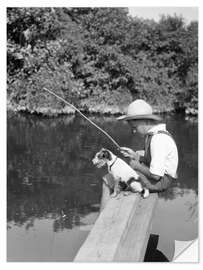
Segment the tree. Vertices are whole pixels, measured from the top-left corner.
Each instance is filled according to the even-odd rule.
[[[88,111],[88,99],[97,96],[101,97],[101,102],[108,103],[108,99],[102,97],[111,97],[115,94],[116,99],[112,98],[116,105],[118,93],[129,95],[129,90],[133,98],[143,97],[155,106],[168,108],[172,108],[178,104],[183,107],[190,106],[197,106],[198,82],[198,25],[196,21],[186,26],[182,17],[175,16],[164,16],[157,22],[129,17],[127,8],[7,8],[7,30],[8,44],[7,48],[8,96],[9,101],[17,106],[21,104],[29,111],[38,111],[41,97],[39,93],[45,84],[52,86],[57,93],[74,101],[78,105],[86,102],[86,107]],[[57,107],[59,112],[63,112],[63,105],[58,102]],[[54,100],[50,101],[49,106],[55,108]]]

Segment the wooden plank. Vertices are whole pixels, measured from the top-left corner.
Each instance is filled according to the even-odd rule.
[[[119,199],[115,198],[108,200],[107,204],[103,206],[102,210],[93,228],[89,234],[85,242],[80,249],[75,258],[74,262],[94,262],[129,261],[135,262],[143,260],[149,236],[151,223],[152,218],[157,199],[157,194],[150,194],[149,198],[144,199],[138,194],[133,193],[128,196],[124,196]],[[108,188],[108,185],[103,185],[104,190]],[[108,197],[109,197],[109,192],[107,192]]]
[[[143,261],[145,254],[150,234],[151,228],[151,223],[158,199],[157,194],[152,194],[146,199],[140,199],[136,208],[132,216],[131,222],[127,226],[125,232],[122,237],[121,241],[114,258],[117,261],[133,262]]]

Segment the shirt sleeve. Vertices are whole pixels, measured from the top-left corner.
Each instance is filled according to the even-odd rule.
[[[161,134],[157,134],[152,137],[152,138],[150,146],[151,156],[150,171],[151,173],[159,176],[163,176],[165,172],[165,168],[166,150],[166,142],[165,137],[166,135]]]

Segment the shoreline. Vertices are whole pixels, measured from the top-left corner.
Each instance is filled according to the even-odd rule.
[[[30,110],[24,106],[17,105],[15,106],[8,103],[7,106],[7,112],[20,113],[24,113],[28,115],[34,115],[42,117],[56,117],[64,115],[71,116],[75,115],[76,111],[73,109],[67,106],[62,109],[59,109],[43,108],[39,110]],[[90,108],[86,109],[82,108],[78,108],[81,112],[88,115],[115,116],[119,116],[124,114],[120,112],[118,107],[111,106],[106,106],[106,110],[102,111],[96,108]],[[198,117],[198,112],[197,110],[193,108],[181,109],[177,110],[174,108],[162,109],[164,108],[153,107],[153,110],[155,114],[159,114],[178,113],[182,113],[187,117]]]

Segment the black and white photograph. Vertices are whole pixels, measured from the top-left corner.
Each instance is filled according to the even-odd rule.
[[[199,8],[194,2],[194,6],[156,6],[116,5],[96,6],[74,6],[67,2],[60,6],[50,1],[50,6],[33,6],[24,1],[24,5],[5,6],[6,50],[6,180],[2,179],[6,184],[6,262],[40,262],[105,263],[109,262],[142,263],[156,262],[167,263],[199,263],[199,259],[198,146],[199,43]]]

